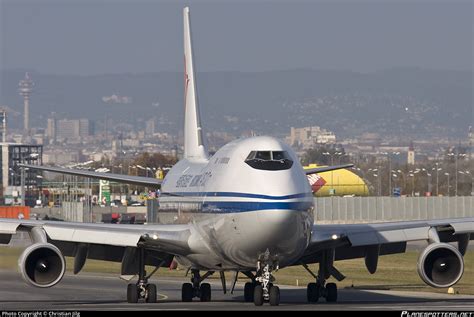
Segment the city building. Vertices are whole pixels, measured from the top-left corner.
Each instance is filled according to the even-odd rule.
[[[18,164],[42,165],[43,151],[42,145],[31,145],[11,143],[2,143],[1,144],[0,160],[1,170],[2,188],[4,203],[7,204],[18,203],[21,196],[21,187],[22,183],[21,170],[18,166]],[[24,172],[24,185],[26,189],[31,188],[37,189],[41,184],[41,179],[38,175],[38,171],[27,169]],[[30,196],[26,195],[26,204],[31,206],[35,205],[36,196]]]
[[[71,163],[75,163],[80,162],[82,156],[80,150],[72,150],[58,149],[50,150],[45,149],[43,156],[43,164],[61,165],[65,165]]]
[[[56,118],[52,117],[54,118],[48,118],[47,120],[47,124],[46,135],[50,141],[51,142],[53,143],[56,142],[56,138],[57,136],[56,132],[57,130],[56,125],[57,127],[57,122]]]
[[[79,120],[72,120],[62,119],[57,121],[57,129],[56,133],[58,139],[75,139],[79,138],[79,129],[80,125],[79,124]]]
[[[88,119],[79,119],[79,136],[82,137],[87,137],[95,134],[95,129],[94,122]]]
[[[151,118],[145,122],[145,133],[147,137],[153,136],[153,135],[155,132],[155,118]]]
[[[75,120],[64,119],[58,120],[54,123],[54,119],[48,119],[48,133],[56,136],[56,139],[67,140],[75,140],[92,135],[94,131],[92,122],[88,119],[73,119]]]
[[[291,127],[289,141],[290,144],[295,147],[301,147],[304,149],[311,148],[319,144],[332,144],[336,142],[336,137],[334,133],[322,128],[318,126],[314,126],[310,127],[297,128]]]
[[[6,142],[7,130],[7,113],[5,109],[0,109],[0,130],[2,134],[1,142],[5,143]]]

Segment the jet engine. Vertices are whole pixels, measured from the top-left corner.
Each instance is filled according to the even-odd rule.
[[[457,249],[451,245],[446,243],[432,243],[422,251],[419,257],[417,266],[419,275],[424,282],[430,286],[440,288],[449,287],[457,283],[463,275],[464,267],[463,257]]]
[[[44,288],[51,287],[57,284],[62,278],[65,272],[65,267],[66,267],[64,258],[60,250],[54,245],[47,243],[35,243],[24,250],[19,259],[18,263],[20,271],[24,280],[28,283],[34,286]]]

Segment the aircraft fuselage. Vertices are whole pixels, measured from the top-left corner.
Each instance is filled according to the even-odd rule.
[[[280,266],[287,266],[300,257],[308,245],[313,221],[313,195],[303,170],[295,154],[290,147],[275,138],[267,137],[252,137],[231,142],[219,150],[208,160],[183,159],[172,168],[163,182],[160,198],[160,212],[172,211],[179,212],[174,222],[191,223],[195,231],[190,240],[191,248],[194,241],[204,242],[196,245],[195,253],[185,258],[178,259],[182,264],[209,269],[254,269],[259,258],[267,251],[276,259]],[[250,164],[246,161],[252,151],[265,155],[273,152],[274,160],[254,160]],[[277,161],[279,155],[286,155],[291,159]]]

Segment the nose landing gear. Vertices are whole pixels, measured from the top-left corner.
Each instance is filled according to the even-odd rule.
[[[275,279],[272,274],[273,272],[278,270],[278,265],[276,261],[270,260],[268,249],[265,253],[263,260],[257,263],[257,272],[255,280],[258,283],[254,286],[253,293],[253,301],[256,306],[261,306],[265,301],[269,302],[271,306],[278,306],[280,302],[280,291],[278,286],[274,286],[273,283]],[[244,294],[245,297],[245,291]]]

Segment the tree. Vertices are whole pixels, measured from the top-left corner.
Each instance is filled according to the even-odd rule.
[[[147,152],[143,152],[145,153],[141,153],[138,157],[133,160],[131,164],[134,165],[139,165],[145,167],[154,168],[158,168],[170,165],[174,165],[176,163],[176,159],[159,153],[155,153],[151,154]]]

